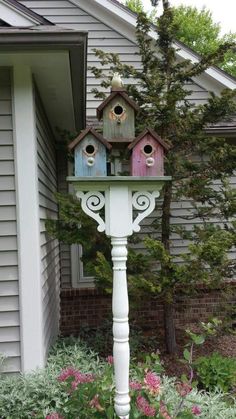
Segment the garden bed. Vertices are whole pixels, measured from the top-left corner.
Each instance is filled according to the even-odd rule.
[[[90,419],[94,418],[109,419],[116,419],[113,408],[114,390],[112,358],[101,359],[80,339],[72,338],[59,340],[52,350],[49,359],[47,367],[34,373],[15,377],[0,376],[0,419]],[[131,369],[131,380],[132,412],[129,419],[144,419],[149,417],[174,419],[173,418],[189,419],[197,417],[201,419],[236,419],[236,401],[232,394],[222,392],[216,389],[209,392],[203,390],[199,391],[197,388],[172,377],[168,377],[163,370],[158,355],[154,354],[143,357],[143,363],[132,358]],[[227,336],[219,338],[210,338],[207,343],[199,347],[198,354],[211,353],[213,349],[219,349],[223,355],[235,355],[236,336]],[[164,365],[167,371],[172,374],[181,374],[180,362],[164,353],[163,346],[161,357],[164,361]],[[182,332],[178,332],[179,343],[178,350],[180,355],[185,343],[185,339]],[[146,348],[149,341],[153,350],[154,339],[145,337]],[[161,339],[157,345],[161,348]],[[108,356],[111,350],[106,350]],[[136,339],[136,349],[138,344]]]
[[[216,351],[223,356],[232,358],[236,358],[236,335],[232,334],[220,334],[222,335],[210,337],[205,341],[203,345],[195,347],[194,358],[201,356],[205,356],[210,355]],[[177,351],[176,355],[170,355],[166,353],[165,348],[163,336],[159,341],[159,348],[162,360],[163,360],[165,371],[168,376],[175,376],[180,377],[185,371],[186,373],[186,368],[181,361],[183,353],[184,347],[187,341],[185,332],[181,330],[177,330]]]

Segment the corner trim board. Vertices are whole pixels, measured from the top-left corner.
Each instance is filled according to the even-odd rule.
[[[18,251],[19,277],[20,319],[21,347],[21,366],[22,372],[27,372],[39,367],[44,367],[44,348],[43,339],[42,316],[41,274],[40,267],[40,234],[39,211],[38,185],[37,164],[36,131],[34,105],[33,84],[31,71],[30,67],[20,64],[16,64],[13,68],[13,115],[15,166],[16,184],[17,212],[17,229]]]

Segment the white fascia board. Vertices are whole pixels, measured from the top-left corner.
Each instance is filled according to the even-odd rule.
[[[83,10],[90,15],[101,21],[103,23],[132,42],[136,44],[136,39],[135,32],[134,28],[136,27],[136,17],[122,10],[123,13],[117,13],[122,9],[114,5],[114,4],[107,1],[98,0],[70,0],[70,4],[71,3]]]
[[[123,7],[108,0],[94,0],[89,2],[86,0],[70,0],[70,2],[85,10],[88,13],[96,17],[109,26],[113,28],[131,41],[136,42],[135,32],[136,24],[136,16],[131,12]],[[224,87],[231,89],[236,89],[236,82],[231,77],[212,67],[205,71],[206,74],[218,82]],[[175,45],[176,49],[176,53],[180,58],[189,60],[193,63],[199,62],[199,57],[192,52],[187,47],[186,49],[176,43]],[[151,29],[149,33],[150,37],[155,40],[157,36],[155,30]],[[115,19],[111,17],[115,14]],[[116,21],[120,18],[120,22]],[[97,6],[95,11],[96,4]]]
[[[205,71],[206,74],[220,83],[224,86],[230,89],[236,89],[236,79],[235,81],[226,73],[224,73],[219,69],[212,67],[211,67]],[[201,61],[200,60],[198,56],[186,48],[187,49],[181,48],[176,42],[175,47],[177,51],[176,52],[182,59],[189,60],[194,64],[195,64]]]
[[[5,3],[4,0],[0,0],[0,18],[7,23],[12,26],[21,27],[28,27],[34,25],[38,25],[39,23],[34,19],[27,16],[21,11],[17,10],[12,6],[8,4]]]
[[[39,367],[43,367],[45,362],[43,336],[42,309],[41,272],[40,257],[40,231],[38,185],[36,131],[34,98],[32,76],[31,68],[26,65],[16,63],[13,68],[13,124],[14,141],[17,215],[17,231],[19,278],[20,322],[21,344],[21,354],[22,372],[29,372]]]
[[[230,89],[236,89],[236,81],[235,81],[229,77],[227,77],[227,74],[225,74],[221,73],[221,71],[217,69],[215,69],[211,67],[205,71],[209,76],[215,79],[224,86]]]
[[[130,10],[125,10],[124,7],[123,7],[108,0],[94,0],[97,4],[116,14],[117,16],[130,24],[134,26],[136,25],[136,16],[131,12],[128,11]]]

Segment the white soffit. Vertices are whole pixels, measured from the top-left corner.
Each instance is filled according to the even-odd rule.
[[[136,18],[135,14],[125,8],[117,2],[117,3],[110,0],[70,0],[70,2],[81,8],[88,13],[97,18],[110,27],[114,28],[118,32],[133,42],[136,42],[136,39],[134,30],[136,26]],[[236,81],[224,72],[217,68],[211,67],[204,72],[208,76],[207,79],[212,78],[221,84],[221,88],[225,88],[236,89]],[[199,62],[199,57],[187,47],[185,48],[177,43],[176,46],[176,53],[182,59],[187,59],[194,63]],[[149,35],[154,39],[156,39],[156,32],[152,29]]]
[[[31,24],[38,24],[37,20],[32,17],[27,16],[21,11],[17,10],[11,5],[4,2],[4,0],[0,0],[0,15],[1,19],[5,21],[7,23],[12,26],[21,27],[28,27],[33,25]]]
[[[35,80],[51,126],[55,134],[57,133],[56,128],[73,132],[75,131],[74,109],[72,91],[71,75],[70,66],[69,53],[66,51],[49,51],[31,52],[20,52],[8,53],[4,52],[0,53],[0,66],[6,66],[10,67],[19,64],[24,64],[30,66],[33,76]]]

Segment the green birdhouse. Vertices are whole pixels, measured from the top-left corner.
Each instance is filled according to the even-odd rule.
[[[99,120],[103,119],[103,137],[111,143],[129,143],[133,141],[135,137],[135,115],[139,109],[138,105],[129,97],[124,88],[119,86],[117,87],[112,87],[111,93],[97,109],[97,116]]]

